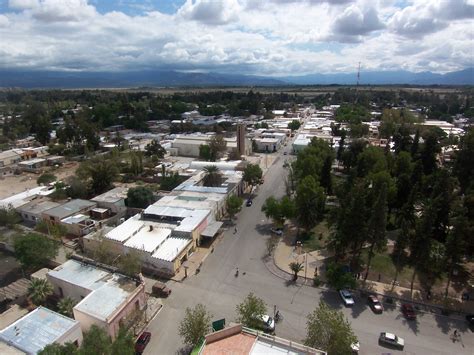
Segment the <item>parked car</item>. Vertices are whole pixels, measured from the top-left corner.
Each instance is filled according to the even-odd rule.
[[[275,328],[275,322],[273,318],[268,315],[262,315],[257,319],[261,322],[261,326],[265,332],[274,332]]]
[[[374,313],[382,313],[383,311],[383,306],[377,296],[373,295],[369,295],[368,298],[368,303]]]
[[[474,314],[470,314],[466,315],[466,320],[470,329],[474,331]]]
[[[153,294],[160,297],[168,297],[171,293],[171,289],[170,289],[163,283],[159,281],[158,281],[153,285],[152,290]]]
[[[151,333],[149,332],[143,332],[139,337],[136,342],[135,347],[135,352],[138,354],[142,354],[142,353],[145,349],[151,338]]]
[[[246,206],[248,207],[252,206],[253,201],[250,199],[249,198],[246,202]]]
[[[412,305],[410,304],[402,304],[401,309],[402,312],[406,319],[411,320],[415,320],[416,318],[416,314],[414,309]]]
[[[353,355],[359,354],[360,348],[360,343],[358,342],[356,342],[351,344],[351,350]]]
[[[280,228],[272,228],[270,231],[275,234],[279,236],[282,236],[283,234],[283,230]]]
[[[345,289],[341,289],[340,291],[339,289],[339,294],[343,301],[346,307],[347,306],[353,306],[355,302],[351,292]]]
[[[379,343],[383,345],[386,345],[398,348],[398,349],[403,350],[404,346],[404,339],[399,337],[395,334],[386,332],[381,332],[379,338]]]
[[[287,153],[286,151],[282,154],[287,155],[288,155],[288,151]]]

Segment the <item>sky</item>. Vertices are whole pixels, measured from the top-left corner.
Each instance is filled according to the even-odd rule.
[[[474,66],[474,0],[0,0],[0,70],[110,71],[159,70],[176,70],[188,72],[213,72],[270,76],[304,75],[314,73],[349,73],[356,72],[360,61],[361,71],[395,70],[426,71],[441,73],[459,70]]]

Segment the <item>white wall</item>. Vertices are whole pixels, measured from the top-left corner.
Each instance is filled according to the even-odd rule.
[[[74,343],[77,341],[77,345],[81,345],[83,339],[82,328],[81,330],[81,325],[82,324],[78,323],[68,332],[62,335],[62,336],[55,341],[60,344],[64,344],[68,342]]]

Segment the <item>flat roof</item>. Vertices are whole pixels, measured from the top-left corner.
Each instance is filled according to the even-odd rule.
[[[214,222],[210,224],[201,232],[202,237],[203,236],[208,237],[214,237],[215,235],[223,225],[223,222]]]
[[[145,225],[137,233],[127,240],[124,244],[127,247],[142,250],[151,253],[155,251],[165,240],[171,233],[173,231],[170,229],[157,227],[156,225],[141,221]]]
[[[86,200],[80,199],[74,199],[64,204],[46,211],[44,213],[50,216],[56,217],[60,219],[70,216],[79,212],[83,209],[87,208],[91,208],[97,205],[95,204],[97,203]]]
[[[16,348],[29,354],[36,354],[46,346],[55,342],[55,341],[75,327],[79,327],[79,322],[43,307],[40,306],[15,322],[6,328],[0,331],[0,339]]]
[[[70,216],[65,218],[60,221],[67,224],[76,224],[86,220],[90,218],[89,217],[85,215],[81,214],[75,214],[77,215]]]
[[[13,195],[2,200],[0,200],[0,206],[5,207],[9,207],[10,205],[14,208],[17,208],[25,204],[37,196],[46,196],[54,192],[54,189],[51,189],[45,186],[38,186],[40,187],[33,188],[17,194]]]
[[[154,258],[164,260],[170,262],[174,260],[193,240],[187,238],[169,237],[171,238],[166,239],[163,243],[158,249],[152,256]]]
[[[140,214],[138,214],[128,219],[118,226],[107,233],[105,236],[107,239],[111,239],[119,242],[123,242],[130,238],[130,237],[138,232],[144,226],[143,221],[140,220]]]
[[[122,187],[116,187],[100,195],[98,195],[91,199],[91,201],[99,202],[103,202],[114,203],[126,198],[127,196],[128,188]]]
[[[46,162],[46,159],[38,158],[34,158],[36,159],[32,159],[24,161],[18,163],[18,165],[29,165],[44,162]]]
[[[101,320],[106,321],[127,299],[136,288],[135,282],[125,276],[114,274],[110,280],[99,288],[90,293],[80,302],[73,308],[93,316]]]
[[[18,208],[18,212],[22,212],[34,214],[40,214],[45,211],[52,208],[60,206],[60,204],[46,199],[35,199]]]

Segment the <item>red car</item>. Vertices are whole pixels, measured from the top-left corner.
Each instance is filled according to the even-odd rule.
[[[135,347],[135,351],[137,354],[141,354],[144,350],[149,342],[151,338],[151,333],[149,332],[143,332],[139,337],[136,342]]]
[[[374,313],[383,313],[383,306],[377,297],[378,296],[373,295],[369,295],[371,296],[368,296],[368,303]]]
[[[410,304],[402,304],[401,308],[402,312],[406,319],[411,320],[415,320],[416,318],[416,314],[414,309],[412,305]]]

